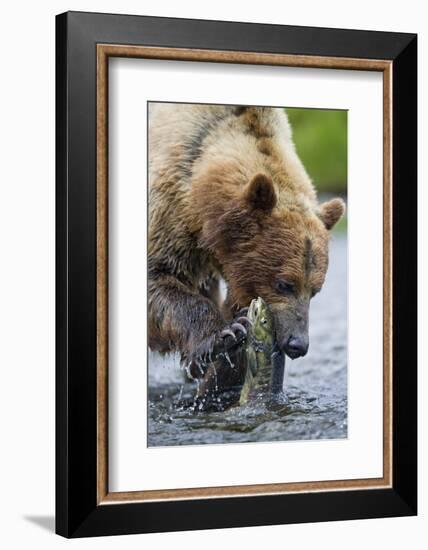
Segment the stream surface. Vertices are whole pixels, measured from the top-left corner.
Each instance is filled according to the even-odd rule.
[[[347,240],[343,234],[333,234],[330,246],[330,263],[325,284],[320,294],[311,301],[310,320],[310,348],[306,357],[294,360],[286,359],[283,396],[274,406],[259,402],[231,408],[223,412],[195,412],[190,408],[181,406],[182,400],[192,400],[196,389],[194,382],[186,382],[177,355],[163,357],[151,352],[149,357],[148,446],[192,445],[226,443],[347,438]]]

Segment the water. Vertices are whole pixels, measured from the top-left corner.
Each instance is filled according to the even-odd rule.
[[[330,248],[330,264],[324,288],[311,302],[310,323],[310,348],[307,356],[293,361],[286,359],[284,387],[284,396],[275,406],[262,403],[250,403],[244,406],[231,408],[223,412],[194,412],[188,408],[177,405],[185,399],[191,401],[195,393],[195,383],[187,383],[176,356],[162,357],[151,353],[149,360],[148,446],[161,446],[295,440],[347,438],[347,244],[345,235],[333,235]]]

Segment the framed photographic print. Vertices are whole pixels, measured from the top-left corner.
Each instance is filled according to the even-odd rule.
[[[73,537],[414,515],[417,509],[416,434],[416,35],[408,34],[69,12],[56,17],[57,227],[56,515],[58,534]]]

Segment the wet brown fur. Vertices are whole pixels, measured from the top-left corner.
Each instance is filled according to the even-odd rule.
[[[149,151],[150,169],[148,259],[149,265],[149,343],[151,348],[162,352],[179,351],[186,360],[210,349],[214,338],[240,307],[248,306],[253,298],[260,296],[269,304],[276,316],[277,331],[283,339],[293,323],[303,323],[311,295],[322,287],[327,269],[329,230],[343,213],[344,206],[340,198],[318,206],[314,188],[295,151],[287,118],[282,109],[170,104],[156,104],[150,109]],[[295,296],[285,296],[278,294],[275,284],[278,279],[284,279],[296,286]],[[224,278],[229,288],[225,304],[220,303],[218,285],[219,277]]]

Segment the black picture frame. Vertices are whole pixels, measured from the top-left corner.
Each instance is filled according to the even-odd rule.
[[[417,35],[410,34],[134,16],[69,12],[56,17],[56,491],[56,533],[66,537],[76,537],[342,520],[415,515],[417,510],[417,167]],[[97,268],[96,245],[97,230],[96,221],[97,122],[96,115],[96,47],[99,43],[211,50],[237,51],[392,61],[392,120],[392,263],[393,267],[392,318],[393,479],[391,488],[312,492],[239,497],[97,504],[97,469],[96,276]]]

